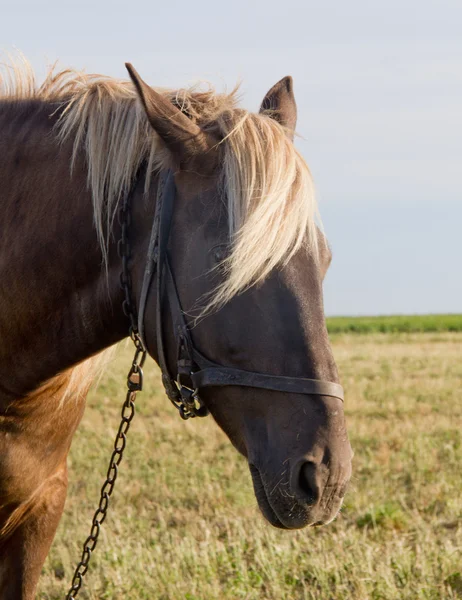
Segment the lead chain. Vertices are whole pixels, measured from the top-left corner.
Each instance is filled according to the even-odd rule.
[[[120,207],[118,215],[118,219],[121,230],[121,235],[117,245],[118,254],[122,261],[122,270],[120,274],[120,286],[124,293],[124,299],[122,304],[123,312],[130,321],[130,326],[129,333],[135,343],[134,334],[138,332],[138,327],[136,314],[136,310],[133,303],[132,286],[132,281],[130,273],[129,264],[131,256],[131,250],[129,236],[129,228],[131,224],[131,198],[132,194],[130,192],[124,199]]]
[[[92,553],[96,547],[101,527],[106,518],[110,500],[118,473],[118,468],[122,460],[126,444],[126,436],[135,413],[135,405],[136,393],[142,390],[143,384],[143,367],[147,353],[138,331],[136,312],[132,298],[132,284],[129,267],[131,252],[128,232],[131,222],[130,210],[132,192],[125,197],[118,214],[119,224],[121,228],[121,236],[117,245],[118,253],[122,261],[122,271],[120,277],[120,284],[124,294],[123,309],[124,313],[130,320],[129,334],[135,346],[135,352],[131,367],[127,376],[127,390],[126,397],[121,410],[121,420],[117,434],[115,438],[113,452],[110,459],[106,479],[101,489],[99,505],[93,517],[90,533],[84,544],[81,559],[75,570],[70,588],[66,596],[66,600],[75,600],[83,582],[83,578],[87,572]]]
[[[66,596],[66,600],[75,600],[82,585],[83,578],[87,572],[92,553],[97,545],[101,527],[106,518],[110,500],[118,473],[118,468],[122,460],[126,444],[126,436],[135,413],[135,406],[136,392],[141,391],[143,386],[143,367],[146,357],[146,351],[139,337],[135,332],[134,339],[136,348],[134,358],[127,379],[127,389],[126,398],[121,411],[121,420],[114,444],[114,449],[109,464],[106,479],[101,489],[99,505],[93,517],[90,533],[84,544],[80,562],[75,570],[71,586]]]

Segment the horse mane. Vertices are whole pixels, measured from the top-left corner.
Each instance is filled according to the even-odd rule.
[[[303,246],[317,257],[316,203],[312,178],[308,167],[280,124],[268,114],[252,113],[237,107],[236,89],[229,94],[218,94],[210,87],[204,91],[196,87],[177,90],[158,89],[195,122],[212,127],[221,134],[224,157],[221,185],[228,209],[230,244],[231,252],[222,265],[227,275],[222,283],[207,299],[205,310],[222,306],[234,296],[262,280],[275,268],[286,264]],[[56,126],[56,133],[60,141],[73,140],[72,167],[78,154],[84,149],[88,171],[88,186],[92,193],[95,225],[99,241],[106,259],[111,230],[118,203],[128,192],[142,163],[148,164],[145,188],[147,194],[153,175],[169,164],[169,154],[163,143],[151,127],[131,82],[69,69],[57,71],[52,67],[42,84],[38,86],[29,63],[22,56],[8,65],[6,76],[0,80],[0,99],[24,100],[35,99],[50,103],[59,116]]]

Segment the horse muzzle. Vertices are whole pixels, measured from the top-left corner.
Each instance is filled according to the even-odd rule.
[[[275,527],[286,529],[299,529],[309,526],[318,526],[330,523],[337,515],[342,504],[351,474],[351,465],[332,465],[320,464],[308,458],[303,458],[295,461],[292,466],[288,460],[280,472],[278,477],[271,476],[267,471],[252,464],[249,465],[256,497],[261,511],[267,520]]]

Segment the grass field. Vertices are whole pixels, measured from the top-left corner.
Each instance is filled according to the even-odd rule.
[[[137,398],[138,409],[108,516],[81,595],[82,599],[218,600],[225,599],[267,600],[312,599],[462,599],[462,430],[462,333],[376,334],[333,334],[333,345],[346,393],[346,410],[350,438],[355,451],[353,479],[344,507],[336,521],[324,528],[289,533],[270,528],[259,514],[246,465],[210,418],[183,423],[160,390],[158,374],[153,365],[148,368],[146,391]],[[44,568],[38,598],[63,599],[98,499],[117,424],[132,347],[123,346],[96,392],[92,392],[85,415],[73,444],[70,460],[70,493],[58,534]]]
[[[455,314],[441,315],[407,315],[385,316],[359,317],[331,317],[327,319],[327,325],[330,333],[406,333],[429,332],[462,332],[462,315]]]

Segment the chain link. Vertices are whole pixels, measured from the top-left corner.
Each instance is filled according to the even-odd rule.
[[[90,534],[85,541],[80,561],[75,570],[70,588],[66,596],[66,600],[75,600],[83,582],[83,578],[87,572],[92,553],[95,549],[102,525],[106,518],[110,500],[118,474],[118,468],[122,460],[126,444],[126,436],[135,413],[135,405],[136,393],[142,390],[143,384],[143,367],[147,353],[138,331],[136,312],[132,298],[132,282],[129,267],[129,263],[131,256],[131,249],[128,233],[131,222],[130,207],[132,194],[128,193],[119,210],[118,218],[121,229],[121,235],[117,247],[119,256],[122,260],[122,271],[120,277],[120,284],[124,294],[123,311],[130,321],[129,334],[135,346],[135,352],[130,369],[127,376],[127,388],[126,397],[121,410],[121,420],[117,434],[115,438],[113,452],[110,459],[106,479],[101,489],[99,504],[93,516]]]

